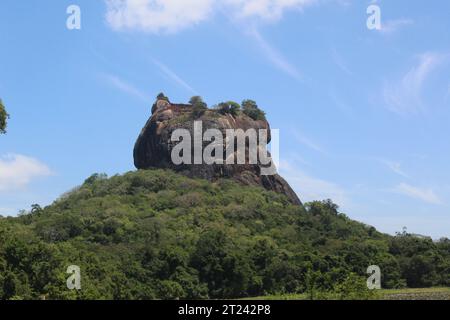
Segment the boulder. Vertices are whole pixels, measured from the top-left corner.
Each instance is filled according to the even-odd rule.
[[[202,121],[203,132],[208,129],[219,129],[225,138],[227,129],[241,129],[245,131],[249,129],[268,129],[268,142],[270,142],[270,126],[266,120],[255,120],[240,112],[235,116],[228,113],[222,114],[216,110],[206,110],[204,114],[195,120],[193,114],[193,106],[184,104],[173,104],[166,100],[157,100],[152,108],[152,114],[139,135],[134,148],[134,161],[136,168],[141,169],[159,168],[170,169],[188,176],[202,178],[211,181],[215,181],[221,178],[229,178],[245,185],[261,186],[268,190],[284,194],[295,204],[301,205],[301,201],[286,181],[279,174],[269,175],[261,175],[261,164],[251,164],[247,162],[243,164],[187,164],[175,165],[171,159],[172,150],[176,143],[171,141],[172,133],[178,129],[187,129],[194,137],[194,121]],[[204,142],[205,146],[210,143]]]

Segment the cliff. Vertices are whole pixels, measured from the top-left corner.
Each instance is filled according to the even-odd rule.
[[[268,190],[284,194],[295,204],[301,205],[301,201],[286,181],[279,174],[267,175],[261,175],[262,163],[251,164],[248,160],[248,153],[246,153],[246,162],[242,164],[174,164],[171,157],[173,149],[175,145],[171,138],[174,131],[178,129],[184,129],[190,132],[191,136],[194,137],[194,121],[201,121],[203,133],[209,129],[219,129],[226,138],[226,129],[241,129],[245,131],[249,129],[268,129],[268,142],[270,142],[270,126],[266,119],[253,119],[242,111],[232,113],[222,112],[205,108],[200,114],[195,113],[195,106],[188,104],[174,104],[163,98],[156,101],[152,108],[152,114],[139,135],[134,148],[134,161],[136,168],[141,169],[159,168],[164,169],[170,169],[188,176],[202,178],[211,181],[215,181],[220,178],[229,178],[244,185],[261,186]],[[237,151],[235,153],[237,159]]]

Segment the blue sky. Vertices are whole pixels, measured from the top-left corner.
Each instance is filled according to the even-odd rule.
[[[8,134],[0,137],[0,214],[13,215],[34,203],[47,205],[64,192],[80,184],[95,171],[113,174],[134,170],[132,152],[135,140],[149,116],[154,97],[162,90],[175,102],[187,102],[192,95],[199,94],[211,105],[226,100],[254,99],[266,111],[272,127],[281,130],[281,172],[304,201],[331,198],[352,218],[373,225],[384,232],[393,233],[406,226],[410,232],[440,237],[450,237],[450,125],[450,39],[450,2],[442,0],[433,2],[433,6],[423,1],[301,0],[97,0],[46,1],[2,0],[0,4],[0,95],[11,115]],[[366,25],[367,9],[372,3],[380,7],[382,26],[380,30],[369,30]],[[73,4],[81,8],[81,30],[68,30],[66,8]]]

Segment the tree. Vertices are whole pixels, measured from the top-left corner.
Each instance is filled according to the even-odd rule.
[[[235,117],[237,116],[241,107],[239,104],[233,101],[229,101],[227,102],[223,102],[219,104],[218,109],[219,113],[224,114],[222,115],[229,114],[230,114]]]
[[[354,273],[350,273],[343,281],[335,285],[333,289],[329,292],[326,292],[319,294],[319,299],[342,300],[368,300],[375,299],[379,298],[376,291],[368,289],[364,277],[361,277]]]
[[[105,180],[108,177],[106,173],[96,173],[92,175],[84,181],[84,184],[93,184],[97,181]]]
[[[31,214],[36,216],[40,216],[43,212],[43,210],[39,204],[32,204],[31,207]]]
[[[242,102],[242,105],[244,109],[257,109],[258,107],[258,106],[254,100],[247,99]]]
[[[204,104],[204,102],[201,96],[193,96],[189,101],[190,104],[194,106],[198,104]]]
[[[206,103],[203,101],[202,97],[198,96],[193,96],[190,100],[189,102],[193,107],[192,111],[194,119],[195,118],[196,119],[202,116],[208,108]]]
[[[203,105],[199,104],[193,106],[192,114],[195,120],[199,118],[204,114],[207,109],[208,108]]]
[[[33,204],[31,212],[23,211],[18,217],[0,218],[0,299],[87,299],[91,300],[130,299],[218,299],[304,293],[308,299],[378,299],[377,290],[368,291],[366,268],[373,264],[381,266],[382,288],[393,288],[450,285],[450,240],[444,238],[438,242],[409,234],[394,237],[370,230],[366,225],[351,220],[338,211],[338,206],[328,200],[306,203],[304,207],[291,204],[284,195],[260,188],[245,186],[226,178],[213,184],[206,180],[192,179],[168,169],[150,169],[130,172],[108,178],[102,174],[94,174],[81,185],[45,208]],[[79,265],[82,269],[82,291],[69,291],[66,287],[68,265]]]
[[[6,299],[10,299],[15,296],[17,292],[17,288],[19,285],[19,281],[14,273],[8,272],[4,278],[3,283],[3,298]]]
[[[244,100],[242,103],[243,110],[244,114],[245,114],[254,120],[264,120],[266,119],[264,111],[260,110],[258,106],[255,101],[251,100]]]
[[[197,243],[195,250],[192,255],[191,264],[199,273],[199,278],[208,285],[211,298],[226,297],[230,298],[233,297],[243,296],[247,290],[252,273],[252,271],[248,263],[248,257],[234,249],[231,240],[224,231],[217,229],[213,229],[202,234]]]
[[[157,100],[164,100],[168,102],[169,102],[169,98],[166,96],[165,95],[163,92],[159,93],[157,96]]]
[[[5,108],[1,99],[0,100],[0,134],[6,134],[7,120],[9,118],[9,114],[7,113]]]

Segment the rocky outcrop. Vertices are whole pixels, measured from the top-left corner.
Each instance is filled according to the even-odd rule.
[[[194,137],[194,120],[202,122],[203,132],[207,129],[219,129],[225,135],[226,129],[241,129],[245,131],[249,129],[266,129],[270,132],[269,123],[265,120],[255,120],[240,112],[234,116],[228,113],[222,114],[215,110],[207,110],[197,119],[193,118],[193,105],[173,104],[165,99],[160,99],[152,106],[152,115],[142,130],[136,142],[134,149],[134,162],[137,169],[161,168],[168,168],[189,176],[202,178],[212,181],[222,178],[230,178],[245,185],[261,186],[269,190],[285,194],[292,203],[301,205],[300,200],[286,181],[279,174],[269,175],[261,175],[262,164],[251,164],[247,162],[243,164],[188,164],[174,165],[171,156],[175,143],[171,141],[172,133],[177,129],[187,129]],[[270,142],[270,134],[267,141]]]

